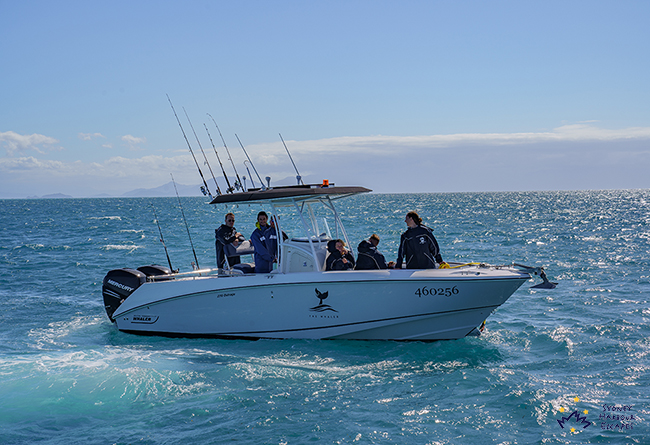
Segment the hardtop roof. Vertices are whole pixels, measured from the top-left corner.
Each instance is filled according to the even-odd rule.
[[[296,201],[308,201],[312,199],[317,200],[327,196],[335,198],[340,198],[357,194],[371,192],[372,190],[363,187],[355,186],[345,186],[341,187],[333,186],[323,186],[320,184],[308,184],[306,185],[282,186],[264,189],[254,189],[243,192],[228,194],[224,194],[214,197],[210,204],[244,203],[251,203],[271,201],[275,204],[290,203]]]

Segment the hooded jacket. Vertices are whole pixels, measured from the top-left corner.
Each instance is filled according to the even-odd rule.
[[[335,270],[350,270],[354,268],[355,262],[354,257],[348,251],[345,255],[345,259],[347,260],[347,263],[343,262],[343,257],[341,253],[336,248],[336,240],[330,240],[327,245],[327,250],[329,251],[329,255],[326,261],[326,271]]]
[[[251,242],[254,248],[255,273],[270,273],[273,269],[273,264],[275,257],[275,248],[277,245],[277,237],[273,228],[267,225],[255,229],[255,230],[251,235]]]
[[[226,256],[225,247],[235,241],[237,232],[234,227],[230,227],[225,224],[222,224],[219,229],[215,229],[215,244],[217,264],[217,268],[224,268]],[[241,263],[240,256],[228,256],[228,264],[231,266]]]
[[[358,246],[358,255],[355,270],[387,269],[388,265],[383,254],[381,254],[373,244],[367,240],[362,240]]]
[[[437,263],[443,262],[437,241],[434,236],[431,229],[423,225],[420,225],[415,227],[407,229],[401,236],[396,268],[401,268],[404,257],[406,257],[406,269],[428,269],[435,268]]]

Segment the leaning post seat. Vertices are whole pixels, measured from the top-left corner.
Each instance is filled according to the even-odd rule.
[[[245,274],[250,274],[255,273],[255,267],[254,263],[240,263],[235,265],[234,266],[233,264],[232,269],[238,270]]]

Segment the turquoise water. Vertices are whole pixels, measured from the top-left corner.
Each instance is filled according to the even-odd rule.
[[[222,443],[281,444],[328,443],[461,444],[650,443],[650,305],[650,191],[621,191],[367,195],[338,201],[352,244],[375,232],[382,238],[379,250],[394,259],[407,210],[416,210],[433,226],[446,261],[480,261],[498,264],[515,262],[546,267],[551,280],[559,282],[557,290],[533,290],[528,282],[490,317],[482,337],[430,343],[271,340],[241,341],[140,337],[118,332],[105,315],[101,294],[101,280],[109,269],[167,262],[152,215],[155,206],[174,267],[187,271],[193,256],[176,198],[120,199],[0,200],[0,444],[131,444]],[[181,198],[201,267],[214,266],[214,229],[222,222],[226,207],[209,207],[202,198]],[[227,207],[237,214],[236,228],[249,236],[259,206]],[[576,411],[591,425],[570,418],[562,429],[558,421]]]

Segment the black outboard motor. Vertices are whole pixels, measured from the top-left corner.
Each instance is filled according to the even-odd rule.
[[[103,281],[102,292],[106,311],[111,321],[114,322],[112,315],[125,299],[129,296],[140,286],[146,282],[146,274],[140,271],[133,269],[124,268],[109,271]]]
[[[162,275],[169,275],[173,272],[170,268],[163,266],[154,264],[152,265],[142,266],[137,268],[137,270],[144,273],[148,277],[154,276],[158,277]],[[155,281],[163,281],[164,279],[158,279]]]

